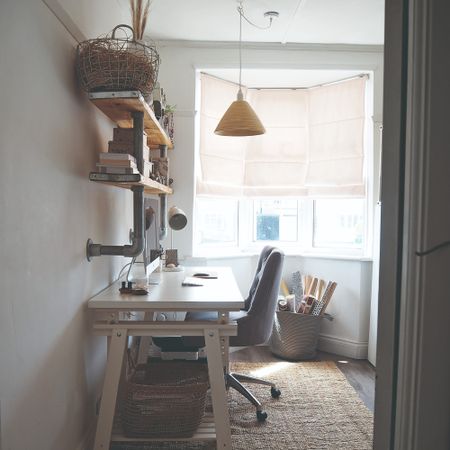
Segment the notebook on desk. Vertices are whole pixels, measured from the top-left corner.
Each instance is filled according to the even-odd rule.
[[[191,276],[192,277],[185,277],[185,278],[182,283],[182,286],[203,286],[204,284],[201,280],[201,279]]]

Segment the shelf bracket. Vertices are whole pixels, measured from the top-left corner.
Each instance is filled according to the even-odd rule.
[[[134,222],[132,235],[133,237],[131,245],[116,246],[110,245],[94,244],[92,240],[88,239],[86,247],[86,256],[89,262],[94,256],[115,255],[129,257],[135,257],[142,253],[144,246],[144,186],[132,186],[133,198],[133,218]]]

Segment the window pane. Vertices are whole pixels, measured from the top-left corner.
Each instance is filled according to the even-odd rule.
[[[197,224],[196,228],[197,236],[197,242],[201,245],[215,244],[224,245],[237,245],[237,235],[238,201],[234,200],[211,198],[197,198]]]
[[[255,225],[254,240],[257,241],[297,241],[297,236],[298,222],[297,218],[298,214],[298,207],[297,200],[254,200],[254,221]]]
[[[345,247],[350,248],[362,248],[363,244],[364,228],[364,199],[344,199],[322,200],[314,200],[314,229],[313,246],[319,248],[341,248]]]

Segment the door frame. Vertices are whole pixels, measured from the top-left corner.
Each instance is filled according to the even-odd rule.
[[[376,386],[374,416],[374,450],[388,450],[393,449],[395,433],[396,402],[397,395],[396,386],[398,367],[398,340],[402,275],[403,229],[406,121],[407,77],[408,27],[407,13],[408,9],[408,0],[386,0],[385,9],[384,91],[383,96],[383,132],[381,182],[381,216],[379,289],[376,376]]]
[[[450,98],[450,87],[446,75],[450,66],[447,55],[450,45],[447,23],[450,16],[450,5],[447,0],[386,0],[385,61],[382,180],[381,197],[382,203],[379,302],[374,433],[374,450],[420,450],[427,448],[442,450],[450,448],[450,433],[448,427],[450,415],[450,354],[447,347],[450,342],[450,305],[447,282],[450,263],[450,248],[443,248],[424,256],[416,254],[450,239],[450,210],[447,205],[450,194],[450,184],[446,169],[450,166],[450,153],[448,149],[448,126],[445,119]]]

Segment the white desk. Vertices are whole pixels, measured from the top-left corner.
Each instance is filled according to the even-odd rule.
[[[119,293],[119,282],[88,301],[88,308],[95,310],[94,334],[108,336],[109,344],[108,355],[95,441],[94,450],[108,450],[111,441],[151,441],[155,439],[134,439],[111,435],[116,401],[123,360],[129,336],[168,336],[173,335],[196,336],[204,336],[208,357],[208,367],[214,416],[214,422],[206,421],[192,439],[216,439],[218,449],[231,449],[231,437],[224,377],[224,367],[227,363],[228,353],[228,337],[238,334],[236,322],[228,322],[229,311],[237,311],[244,307],[244,302],[230,268],[218,267],[189,267],[183,272],[162,272],[161,277],[161,284],[149,287],[149,294],[144,296],[124,295]],[[218,322],[204,321],[194,322],[172,321],[156,322],[152,320],[152,313],[159,311],[218,311]],[[193,287],[180,285],[186,276],[190,276],[197,272],[216,272],[218,279],[201,279],[203,286]],[[120,312],[145,311],[145,320],[121,320]]]

